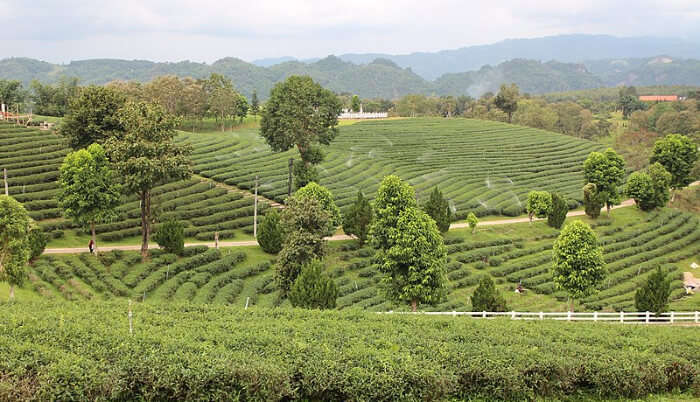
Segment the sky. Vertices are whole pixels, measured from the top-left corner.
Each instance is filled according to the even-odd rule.
[[[231,56],[250,61],[260,58],[290,56],[301,58],[323,57],[330,54],[373,53],[405,54],[417,51],[434,51],[495,42],[510,38],[527,38],[574,33],[607,34],[624,37],[635,36],[675,37],[700,42],[700,0],[502,0],[492,1],[452,0],[344,0],[283,0],[279,1],[257,0],[236,1],[224,0],[0,0],[0,57],[30,57],[56,63],[93,58],[143,59],[157,61],[177,61],[186,60],[210,63],[218,59]]]

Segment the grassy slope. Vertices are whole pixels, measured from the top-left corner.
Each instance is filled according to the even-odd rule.
[[[251,305],[273,306],[278,304],[273,266],[265,265],[275,257],[264,253],[257,247],[223,248],[221,254],[212,259],[201,260],[199,255],[179,259],[156,252],[151,262],[143,265],[136,252],[109,252],[101,260],[87,255],[45,255],[33,264],[31,279],[17,296],[34,298],[38,292],[48,298],[79,300],[83,299],[142,298],[145,291],[147,301],[162,302],[181,301],[210,302],[243,306],[248,296]],[[493,277],[512,309],[523,311],[564,311],[567,297],[554,289],[549,272],[552,241],[558,232],[542,222],[480,227],[475,235],[468,230],[454,230],[447,233],[449,296],[445,302],[435,307],[423,306],[426,310],[470,310],[469,299],[481,275],[487,274]],[[652,269],[659,265],[673,274],[674,300],[683,297],[681,274],[700,253],[700,228],[697,217],[668,210],[647,214],[632,208],[613,210],[612,220],[602,216],[596,223],[585,217],[579,218],[594,224],[606,251],[605,255],[610,273],[597,294],[578,304],[577,309],[633,310],[634,291]],[[369,247],[358,248],[355,241],[329,242],[329,254],[326,258],[327,270],[339,286],[338,309],[356,308],[377,311],[407,308],[388,302],[377,284],[380,276],[371,264],[372,251]],[[688,310],[700,309],[700,298],[685,298],[673,303],[673,308]],[[513,293],[514,286],[521,280],[528,291],[524,294]],[[6,297],[8,291],[0,286],[0,300]],[[245,259],[239,262],[237,254],[245,254]]]
[[[445,193],[459,217],[473,211],[480,215],[503,214],[514,216],[521,214],[526,193],[533,189],[559,190],[573,200],[580,199],[581,176],[580,167],[588,152],[602,148],[598,144],[553,133],[503,123],[464,119],[421,118],[363,122],[341,127],[339,136],[325,149],[326,157],[319,167],[320,182],[330,188],[341,208],[348,205],[359,189],[372,196],[382,178],[388,174],[397,174],[416,188],[421,199],[437,184]],[[299,157],[294,149],[285,153],[272,153],[255,129],[225,134],[191,134],[182,136],[180,141],[191,141],[195,146],[195,170],[208,178],[250,189],[256,174],[261,178],[261,192],[269,198],[281,201],[286,194],[287,162],[290,157]]]

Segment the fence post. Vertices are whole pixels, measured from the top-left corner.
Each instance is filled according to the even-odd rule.
[[[486,318],[486,312],[484,311],[482,311],[482,318]]]
[[[598,312],[596,311],[594,311],[593,316],[594,322],[597,322],[597,318]]]
[[[624,312],[622,311],[620,311],[620,322],[623,323],[624,323]]]
[[[650,318],[650,312],[648,311],[646,311],[645,323],[647,323],[648,325]]]
[[[516,312],[514,311],[512,311],[511,314],[511,319],[514,320],[516,316]]]
[[[452,315],[454,317],[456,317],[456,312],[457,311],[453,310]]]
[[[245,310],[247,310],[249,303],[249,301],[250,297],[247,297],[246,299]]]
[[[542,320],[543,320],[543,316],[544,318],[543,313],[544,312],[540,312],[539,315],[539,319]]]
[[[674,322],[674,311],[671,311],[670,316],[670,323],[673,324]]]
[[[131,299],[129,299],[128,315],[129,323],[129,331],[130,335],[133,335],[133,329],[132,316]]]
[[[567,321],[571,321],[571,310],[570,310],[568,311],[567,312]]]
[[[697,311],[695,311],[694,316],[694,322],[697,323],[699,322],[699,312]]]

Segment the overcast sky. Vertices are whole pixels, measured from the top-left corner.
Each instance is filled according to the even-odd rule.
[[[266,57],[294,56],[299,58],[322,57],[331,54],[378,52],[396,54],[457,48],[470,45],[491,43],[510,38],[525,38],[572,33],[609,34],[619,36],[661,36],[682,38],[700,42],[700,0],[621,1],[611,0],[498,0],[493,1],[449,0],[394,1],[386,0],[282,0],[278,1],[258,0],[233,1],[219,0],[0,0],[0,58],[22,56],[57,62],[94,58],[147,59],[157,61],[177,61],[184,60],[212,62],[223,57],[234,56],[248,61]]]

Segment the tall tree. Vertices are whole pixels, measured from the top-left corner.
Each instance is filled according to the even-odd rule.
[[[118,117],[118,112],[124,105],[126,101],[126,96],[118,90],[111,87],[89,86],[81,89],[80,94],[71,99],[67,112],[59,129],[59,133],[68,139],[68,144],[74,149],[85,148],[94,143],[103,144],[108,137],[122,133],[124,129]]]
[[[291,76],[283,82],[276,84],[272,91],[262,115],[260,134],[276,153],[286,151],[293,147],[297,147],[303,163],[295,166],[296,185],[298,189],[318,177],[314,165],[320,163],[324,157],[318,145],[328,145],[335,138],[337,131],[338,118],[342,107],[340,102],[332,92],[323,88],[309,77]]]
[[[623,184],[625,176],[625,161],[612,148],[608,148],[604,153],[596,152],[591,152],[583,165],[584,171],[584,177],[587,183],[592,183],[596,185],[597,192],[603,199],[609,215],[612,206],[620,203],[621,197],[620,186]]]
[[[30,256],[30,246],[28,240],[30,229],[31,220],[23,205],[18,202],[13,198],[5,195],[0,195],[0,281],[7,282],[10,286],[9,298],[14,300],[14,286],[21,286],[27,276],[26,265]]]
[[[409,208],[417,206],[414,189],[395,175],[389,175],[384,178],[379,187],[374,202],[375,214],[375,218],[370,230],[370,237],[375,248],[386,250],[392,246],[391,233],[396,230],[399,215],[403,211]]]
[[[142,240],[141,253],[145,258],[148,254],[148,243],[150,238],[152,221],[151,208],[151,190],[156,186],[170,181],[188,179],[191,174],[191,163],[189,157],[192,148],[187,145],[178,145],[174,143],[175,130],[178,120],[165,112],[162,106],[143,102],[128,102],[119,113],[119,119],[126,132],[108,139],[106,145],[108,155],[113,162],[115,169],[122,180],[124,190],[129,194],[135,193],[139,195],[141,207],[141,222]]]
[[[259,112],[259,100],[257,95],[257,91],[254,90],[252,94],[251,101],[251,114],[256,116]]]
[[[638,311],[648,311],[653,312],[658,316],[667,311],[668,309],[669,297],[671,293],[671,279],[662,271],[659,266],[655,271],[650,274],[647,280],[635,293],[635,306]]]
[[[422,207],[422,208],[430,217],[434,219],[440,232],[443,233],[448,232],[452,218],[452,213],[449,207],[448,201],[444,197],[441,191],[436,186],[432,192],[429,199]]]
[[[303,266],[315,259],[320,259],[326,254],[324,237],[327,232],[331,218],[330,213],[322,206],[318,200],[312,197],[306,197],[299,199],[294,195],[287,201],[287,206],[283,211],[281,217],[281,226],[284,239],[282,249],[278,255],[276,267],[276,278],[284,297],[288,293],[301,271]]]
[[[82,149],[67,155],[60,168],[59,183],[60,187],[58,195],[59,204],[67,217],[71,218],[77,224],[90,229],[91,236],[97,251],[95,225],[99,223],[108,223],[117,217],[116,208],[119,204],[121,188],[107,158],[105,151],[99,144],[92,144],[86,149]]]
[[[13,80],[0,80],[0,104],[5,104],[9,106],[20,103],[24,103],[27,93],[23,90],[21,81]]]
[[[345,219],[343,225],[343,229],[346,234],[356,236],[361,246],[367,239],[373,218],[373,210],[369,200],[365,198],[362,192],[358,190],[357,196],[356,200],[345,215]]]
[[[432,219],[421,210],[415,207],[410,207],[400,212],[397,219],[396,228],[389,233],[389,239],[392,245],[387,250],[380,250],[378,254],[379,270],[385,274],[381,281],[386,287],[388,295],[394,300],[409,302],[414,313],[420,303],[437,304],[445,297],[447,292],[446,265],[447,252],[441,235]]]
[[[689,138],[685,136],[676,134],[671,134],[657,141],[654,146],[650,160],[652,164],[656,162],[660,163],[672,176],[671,185],[671,189],[676,190],[682,188],[691,183],[695,179],[691,175],[694,166],[698,159],[698,146]]]
[[[221,131],[225,131],[225,119],[231,116],[236,116],[238,103],[240,101],[239,94],[231,88],[225,87],[218,88],[213,91],[210,97],[209,104],[209,110],[221,124]]]
[[[502,84],[499,91],[494,100],[494,104],[501,110],[508,115],[508,123],[512,123],[512,117],[513,113],[517,110],[518,106],[518,100],[520,96],[518,86],[513,83],[509,86],[504,85],[506,84]]]
[[[354,94],[351,100],[351,110],[354,112],[360,112],[361,106],[361,102],[359,96],[355,95]]]
[[[547,216],[548,220],[548,225],[557,229],[561,228],[566,218],[568,211],[568,205],[565,198],[557,193],[555,192],[551,194],[551,208]]]
[[[560,233],[553,246],[553,281],[561,289],[566,290],[572,299],[579,299],[591,294],[604,278],[606,274],[602,248],[599,244],[595,232],[585,223],[581,221],[574,221],[567,224]]]

